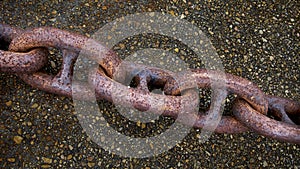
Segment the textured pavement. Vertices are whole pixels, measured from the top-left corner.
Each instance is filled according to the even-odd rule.
[[[78,33],[89,37],[102,26],[117,18],[138,12],[163,12],[187,20],[201,29],[212,42],[223,63],[226,72],[243,77],[257,84],[265,93],[289,98],[295,100],[300,100],[300,56],[299,43],[300,33],[299,14],[300,4],[296,1],[279,2],[269,1],[263,2],[241,1],[207,1],[191,2],[175,0],[171,1],[125,1],[91,1],[81,2],[72,0],[68,2],[62,1],[46,1],[42,2],[28,1],[0,1],[0,22],[23,28],[50,26]],[[213,134],[206,143],[199,143],[200,130],[194,129],[179,143],[167,152],[148,158],[139,159],[122,157],[104,150],[90,139],[79,124],[73,105],[72,99],[50,94],[33,88],[23,82],[13,74],[0,73],[0,168],[142,168],[146,169],[153,168],[295,168],[300,168],[300,146],[281,142],[249,132],[235,135],[223,134]],[[166,50],[173,51],[187,60],[191,67],[197,67],[201,65],[199,59],[191,59],[189,52],[185,53],[184,46],[174,44],[178,41],[159,39]],[[115,123],[115,128],[119,128],[123,121],[113,117],[113,105],[102,100],[100,107],[110,122]],[[120,55],[126,56],[131,49],[139,48],[138,44],[124,41],[116,49]],[[61,58],[57,58],[54,51],[45,70],[51,73],[55,73],[59,67]],[[148,133],[142,124],[130,124],[133,130],[144,129],[136,135]],[[157,126],[169,124],[171,120],[167,118]],[[226,105],[225,113],[230,114],[230,105]],[[129,131],[120,131],[124,133]]]

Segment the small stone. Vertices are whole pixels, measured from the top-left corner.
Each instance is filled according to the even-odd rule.
[[[49,19],[49,21],[54,22],[56,21],[56,18],[53,18]]]
[[[104,142],[105,141],[105,137],[103,136],[100,137],[101,142]]]
[[[120,42],[119,46],[121,49],[125,49],[125,44],[121,43]]]
[[[17,132],[20,136],[22,133],[22,129],[20,127],[17,131]]]
[[[263,30],[259,30],[259,34],[263,34]]]
[[[144,123],[143,124],[142,122],[141,127],[143,130],[146,126],[146,124]]]
[[[39,105],[36,103],[35,103],[30,107],[33,108],[37,108]]]
[[[50,158],[42,157],[43,162],[49,164],[53,163],[52,162],[52,159]]]
[[[263,163],[263,167],[267,167],[268,165],[268,164],[265,160]]]
[[[242,69],[241,68],[237,68],[237,72],[241,74],[242,73]]]
[[[264,38],[262,38],[263,42],[268,42],[268,40]]]
[[[54,9],[51,13],[51,14],[56,15],[57,13],[56,9],[55,11]]]
[[[156,15],[155,14],[154,12],[150,12],[152,13],[148,13],[150,14],[148,15],[152,17]]]
[[[49,52],[52,56],[55,52],[53,50],[49,50]]]
[[[56,68],[56,65],[54,61],[50,61],[51,66],[52,68]]]
[[[139,128],[141,124],[141,122],[140,121],[136,121],[138,122],[136,123]]]
[[[169,13],[173,16],[175,16],[175,13],[172,9]]]
[[[45,165],[41,165],[41,168],[50,168],[52,166],[48,164],[43,164]]]
[[[7,161],[11,162],[15,162],[15,158],[8,158]]]
[[[184,19],[186,17],[183,13],[180,17],[180,19]]]
[[[6,102],[6,104],[7,106],[11,106],[12,105],[12,101],[10,101]]]
[[[18,136],[14,136],[13,139],[16,144],[20,144],[22,142],[23,138],[24,137]]]
[[[91,157],[87,157],[88,162],[89,161],[92,161],[94,158],[90,156]]]
[[[152,143],[151,144],[151,141],[149,145],[152,150],[154,147]]]
[[[180,51],[178,50],[180,49],[176,48],[173,50],[177,53]]]
[[[72,159],[72,155],[71,154],[67,156],[67,160],[68,160]]]
[[[95,165],[96,164],[92,162],[88,162],[88,166],[90,167],[94,167]]]

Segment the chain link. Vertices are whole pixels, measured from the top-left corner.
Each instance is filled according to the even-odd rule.
[[[72,92],[89,93],[91,89],[80,83],[72,84],[73,68],[80,52],[85,51],[85,55],[91,59],[95,59],[101,67],[89,74],[89,84],[95,88],[97,99],[104,99],[118,105],[126,106],[131,105],[138,110],[145,111],[150,109],[155,113],[160,112],[164,115],[176,118],[179,113],[184,113],[185,118],[182,123],[198,128],[203,128],[204,126],[207,113],[195,112],[191,113],[198,103],[198,94],[194,89],[195,87],[202,88],[211,88],[211,79],[219,81],[227,90],[228,94],[234,94],[238,97],[232,102],[233,116],[223,116],[215,131],[219,133],[238,133],[248,131],[253,131],[265,136],[279,140],[293,143],[300,144],[300,103],[292,100],[264,94],[255,84],[243,78],[226,73],[226,77],[220,76],[221,72],[211,70],[197,69],[192,69],[192,78],[196,79],[197,86],[193,85],[188,75],[183,72],[176,73],[153,67],[133,63],[121,60],[115,53],[99,43],[77,34],[55,28],[43,27],[24,31],[4,24],[0,24],[0,43],[4,46],[0,53],[0,72],[14,73],[22,79],[26,83],[34,87],[47,92],[72,97]],[[49,52],[47,51],[50,47],[55,48],[61,51],[63,60],[62,65],[57,75],[53,76],[38,71],[45,66]],[[121,72],[123,77],[125,77],[140,69],[134,77],[137,87],[129,88],[120,81],[113,80],[113,76],[115,72]],[[112,86],[117,86],[119,93],[125,93],[121,100],[112,100]],[[159,94],[151,93],[149,89],[150,86],[163,89],[164,94]],[[164,106],[157,104],[150,106],[149,101],[157,101],[164,100]],[[220,97],[213,101],[222,102],[224,98]],[[92,96],[82,94],[87,97],[79,99],[88,99]],[[85,45],[88,40],[90,42],[88,48]],[[191,124],[192,119],[196,119],[195,123]],[[122,61],[121,71],[119,66]],[[97,56],[101,56],[101,59],[97,59]],[[178,109],[183,106],[184,110]]]
[[[33,49],[27,52],[21,52],[23,53],[18,52],[6,51],[1,50],[0,53],[0,71],[4,72],[19,73],[29,72],[33,72],[37,71],[43,67],[47,61],[48,50],[45,48],[40,48],[38,49]],[[0,24],[0,39],[4,46],[17,36],[19,34],[23,32],[21,29],[14,28],[9,26],[9,25]]]

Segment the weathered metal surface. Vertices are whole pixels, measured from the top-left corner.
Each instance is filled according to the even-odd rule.
[[[32,29],[24,31],[4,24],[0,24],[0,43],[4,45],[0,51],[0,71],[5,72],[14,73],[27,83],[36,88],[48,92],[71,97],[73,92],[79,92],[82,99],[90,99],[95,94],[98,99],[104,99],[118,105],[132,107],[141,111],[147,111],[177,118],[179,115],[183,115],[182,123],[198,128],[203,128],[205,123],[208,112],[198,112],[196,108],[198,104],[198,94],[194,88],[212,88],[212,81],[217,81],[218,86],[214,86],[219,90],[225,90],[222,97],[213,97],[212,103],[222,103],[227,94],[235,94],[237,97],[233,104],[233,110],[234,116],[222,116],[218,125],[214,131],[220,133],[238,133],[251,130],[265,136],[283,141],[300,144],[300,103],[289,99],[264,94],[255,84],[243,78],[229,74],[211,70],[199,69],[193,69],[189,72],[184,72],[180,74],[157,68],[136,64],[121,60],[115,53],[99,43],[81,35],[76,34],[54,28],[46,27]],[[89,74],[89,79],[88,83],[84,83],[72,82],[73,70],[74,64],[78,57],[79,52],[83,52],[88,57],[96,61],[101,67]],[[51,46],[61,51],[63,59],[62,65],[58,74],[54,76],[43,73],[39,71],[47,62],[48,50]],[[136,87],[129,87],[120,80],[115,80],[116,72],[122,72],[118,76],[125,77],[131,76],[137,85]],[[149,87],[162,89],[165,94],[158,94],[150,92]],[[114,98],[113,93],[118,93],[119,97]],[[196,79],[193,83],[190,78]],[[10,47],[5,49],[5,45]]]

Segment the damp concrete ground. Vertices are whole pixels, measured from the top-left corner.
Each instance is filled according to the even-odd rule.
[[[70,31],[87,36],[91,36],[104,25],[116,19],[126,15],[144,12],[161,12],[187,21],[200,28],[211,41],[217,52],[226,72],[243,77],[255,83],[266,93],[296,100],[300,100],[300,77],[299,66],[300,62],[299,37],[299,1],[270,1],[266,2],[238,1],[200,1],[192,2],[175,0],[171,1],[73,1],[48,1],[38,2],[30,1],[1,1],[0,6],[0,22],[21,28],[28,28],[44,26],[50,26]],[[214,134],[204,143],[199,142],[200,129],[192,129],[186,137],[168,151],[146,158],[134,158],[119,156],[103,148],[91,139],[80,124],[72,99],[44,92],[27,85],[15,75],[6,73],[0,73],[0,86],[0,168],[142,168],[146,169],[157,168],[300,168],[300,145],[284,143],[249,132],[234,135],[226,134]],[[132,51],[148,47],[144,42],[150,43],[151,48],[159,47],[165,50],[170,51],[189,64],[193,68],[201,67],[201,60],[177,40],[171,39],[165,36],[143,35],[122,41],[114,48],[123,58],[132,53]],[[100,101],[99,106],[102,112],[114,128],[123,134],[146,137],[149,133],[153,135],[164,132],[166,126],[171,124],[173,120],[166,118],[159,119],[158,124],[152,124],[156,131],[147,130],[148,124],[131,122],[117,115],[113,104],[105,101]],[[45,70],[50,73],[55,73],[59,69],[61,58],[53,51]],[[225,114],[230,114],[230,103],[225,108]],[[200,103],[206,107],[208,103]]]

